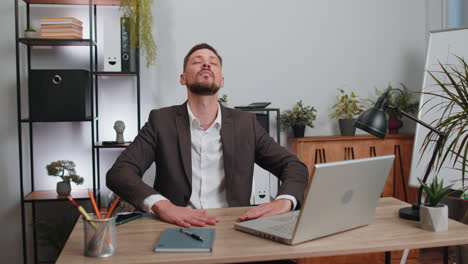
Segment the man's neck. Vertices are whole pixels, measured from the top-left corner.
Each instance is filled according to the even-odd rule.
[[[211,96],[189,96],[188,102],[190,109],[194,115],[200,122],[203,129],[208,129],[215,120],[217,116],[218,106],[217,95]]]

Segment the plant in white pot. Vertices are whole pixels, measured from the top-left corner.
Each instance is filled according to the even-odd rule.
[[[45,167],[47,171],[49,176],[60,177],[63,181],[57,183],[57,192],[59,196],[66,196],[70,194],[71,190],[70,181],[78,185],[82,184],[85,180],[81,176],[77,175],[74,162],[67,160],[60,160],[52,162]]]
[[[28,28],[24,30],[24,37],[27,38],[37,38],[38,36],[38,35],[35,29],[31,28]]]
[[[355,132],[355,127],[352,125],[354,121],[356,116],[363,112],[363,107],[360,102],[360,101],[354,92],[348,94],[342,89],[338,89],[341,94],[336,97],[337,101],[332,107],[332,113],[330,116],[331,118],[339,120],[339,124],[340,130],[342,136],[354,136]]]
[[[423,187],[424,191],[426,194],[426,203],[422,204],[420,208],[420,219],[421,227],[426,230],[438,232],[445,231],[448,229],[448,206],[439,202],[450,193],[452,192],[451,187],[454,185],[444,186],[443,178],[439,181],[436,175],[430,185],[429,185],[418,178],[419,182]]]

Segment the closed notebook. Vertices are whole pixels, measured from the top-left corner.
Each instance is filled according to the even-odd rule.
[[[180,232],[180,228],[171,228],[165,230],[161,235],[154,248],[154,252],[211,252],[212,250],[215,232],[215,228],[184,228],[184,230],[188,231],[202,238],[203,242],[184,233]]]

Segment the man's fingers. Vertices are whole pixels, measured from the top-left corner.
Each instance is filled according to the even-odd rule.
[[[245,213],[240,217],[239,216],[239,220],[243,221],[257,218],[263,215],[268,212],[269,208],[268,206],[260,206],[250,210]]]
[[[198,217],[198,219],[199,220],[211,225],[215,225],[215,224],[220,221],[215,217],[209,216],[202,216]]]
[[[192,212],[198,215],[206,215],[206,210],[200,209],[192,209]]]
[[[176,219],[174,223],[179,226],[187,228],[191,227],[191,224],[190,224],[182,219]]]
[[[192,225],[194,226],[203,227],[206,225],[205,222],[199,220],[195,218],[189,218],[184,221],[187,222]]]

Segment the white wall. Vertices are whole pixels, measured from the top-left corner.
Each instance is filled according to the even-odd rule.
[[[1,144],[0,153],[0,177],[1,181],[0,188],[0,260],[6,260],[11,263],[21,263],[22,257],[20,203],[18,167],[18,150],[16,112],[16,83],[15,52],[14,3],[14,1],[2,1],[0,4],[0,26],[2,34],[0,41],[0,118],[1,122],[0,129],[0,140]]]
[[[228,94],[230,106],[247,104],[253,101],[272,101],[272,107],[287,109],[300,99],[318,109],[318,117],[315,128],[306,130],[306,135],[331,135],[338,134],[337,122],[328,118],[338,87],[349,89],[364,97],[372,95],[374,87],[382,88],[390,81],[395,84],[402,82],[415,91],[421,88],[425,57],[426,37],[429,29],[438,29],[441,0],[422,1],[393,0],[318,1],[292,0],[235,0],[227,1],[205,0],[155,0],[153,7],[155,35],[159,50],[156,66],[146,70],[142,63],[142,120],[145,121],[150,109],[182,103],[186,97],[185,87],[179,86],[178,81],[184,55],[195,43],[208,42],[218,49],[224,59],[225,88],[220,92]],[[21,260],[18,167],[17,157],[15,71],[14,62],[13,1],[1,1],[0,6],[1,31],[4,37],[0,41],[0,50],[2,57],[0,64],[0,103],[2,150],[0,156],[0,168],[3,175],[0,194],[1,232],[2,239],[0,243],[1,259],[11,259],[13,264]],[[99,88],[102,108],[101,139],[110,140],[115,136],[111,127],[114,120],[126,118],[126,123],[130,126],[134,99],[133,84],[126,79],[118,77],[104,82]],[[41,68],[60,67],[62,62],[71,67],[81,67],[86,59],[77,49],[63,48],[33,51]],[[77,133],[76,146],[89,146],[88,129],[75,125],[65,125],[58,128],[52,125],[39,131],[35,142],[47,142],[59,145],[69,144],[71,132],[64,135],[60,131],[85,131]],[[42,160],[36,167],[39,182],[53,185],[57,181],[43,174],[43,165],[68,153],[64,150],[58,155],[50,145],[35,145]],[[77,157],[70,158],[81,160],[77,171],[87,178],[85,183],[90,183],[90,167],[86,150]],[[102,176],[118,154],[118,151],[106,150],[101,152]],[[57,64],[45,56],[51,54],[73,57]],[[115,16],[115,8],[105,8],[98,12],[110,19]],[[50,10],[45,6],[32,12],[32,16],[46,15]],[[125,136],[130,140],[135,134],[135,128],[128,127]],[[61,10],[54,10],[50,15],[68,14],[68,7]],[[78,10],[75,16],[83,16],[83,11]]]
[[[286,110],[300,99],[319,110],[314,129],[306,129],[306,135],[334,135],[339,134],[337,120],[330,120],[329,116],[338,88],[352,90],[362,97],[372,96],[374,87],[383,88],[390,82],[397,84],[402,82],[414,90],[420,90],[425,56],[426,14],[424,1],[378,1],[370,0],[348,1],[295,1],[269,0],[249,1],[245,0],[231,1],[208,0],[203,2],[186,0],[174,1],[163,0],[156,1],[155,12],[159,53],[156,84],[154,88],[158,107],[180,103],[185,99],[185,87],[180,86],[177,81],[182,68],[183,57],[194,44],[208,42],[218,49],[224,59],[225,87],[219,92],[228,94],[230,106],[242,105],[255,101],[271,101],[273,106]]]

